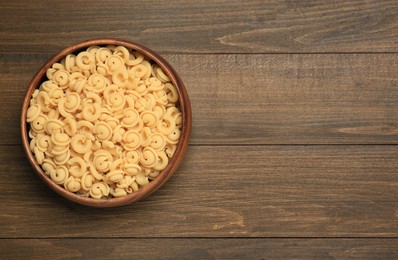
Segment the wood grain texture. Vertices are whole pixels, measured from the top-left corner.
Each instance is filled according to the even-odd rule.
[[[0,238],[127,237],[337,237],[398,237],[398,187],[397,183],[398,155],[398,146],[253,146],[234,147],[191,146],[185,161],[170,181],[154,194],[144,200],[122,208],[104,209],[89,208],[68,202],[51,191],[41,182],[24,160],[22,149],[17,146],[0,146],[0,153],[2,202],[0,206]]]
[[[215,1],[193,0],[186,1],[80,0],[74,1],[14,0],[0,2],[0,188],[2,195],[0,206],[0,259],[108,258],[121,259],[141,258],[150,259],[328,259],[367,258],[398,259],[398,0],[303,1],[280,0],[260,1],[219,0]],[[142,201],[122,208],[106,209],[87,208],[67,201],[46,187],[33,172],[22,151],[18,121],[23,95],[32,76],[50,56],[69,45],[87,38],[116,37],[138,42],[162,54],[174,67],[185,82],[192,102],[193,124],[191,144],[186,159],[171,180],[154,194]]]
[[[223,239],[218,239],[40,239],[20,239],[14,240],[10,239],[2,240],[0,244],[0,249],[3,258],[8,259],[63,259],[67,258],[112,259],[189,259],[307,259],[345,259],[349,258],[372,259],[396,259],[398,255],[398,239],[392,239],[264,239]]]
[[[193,118],[193,127],[191,144],[380,144],[398,144],[398,54],[351,54],[347,55],[325,54],[282,54],[280,55],[206,55],[204,59],[202,55],[163,55],[178,72],[184,81],[191,99]],[[38,68],[49,58],[49,54],[12,54],[0,53],[0,84],[2,91],[0,98],[0,120],[2,124],[0,135],[0,144],[20,144],[18,119],[23,96],[31,79]]]
[[[110,2],[103,0],[97,1],[93,0],[75,1],[71,5],[69,1],[16,0],[0,2],[0,51],[15,52],[39,52],[48,51],[53,53],[72,43],[90,38],[109,37],[117,37],[135,41],[161,52],[177,53],[295,53],[332,52],[398,52],[398,2],[393,0],[373,1],[290,1],[286,0],[258,1],[240,1],[236,0],[200,1],[131,1],[119,0]]]

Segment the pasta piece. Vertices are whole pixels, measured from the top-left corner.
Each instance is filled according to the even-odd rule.
[[[56,155],[54,157],[54,162],[58,165],[62,165],[67,164],[65,163],[69,160],[70,156],[70,152],[69,148],[68,148],[65,153],[60,153],[62,154]]]
[[[41,151],[36,147],[34,147],[34,151],[33,152],[35,156],[36,161],[40,164],[42,164],[44,159],[44,153]]]
[[[141,173],[140,173],[136,175],[136,180],[137,184],[141,185],[139,186],[144,186],[148,184],[149,182],[149,181],[148,177]]]
[[[124,94],[120,92],[116,92],[111,94],[110,94],[106,100],[107,104],[111,107],[113,111],[117,111],[121,109],[125,106],[125,102],[126,102]]]
[[[129,61],[130,55],[129,51],[125,47],[121,46],[116,46],[114,50],[114,54],[119,56],[123,58],[123,60],[125,63]]]
[[[148,127],[144,127],[140,133],[141,135],[141,145],[142,147],[146,147],[150,145],[152,140],[152,133],[150,128]]]
[[[34,121],[41,113],[41,107],[37,104],[33,104],[35,105],[30,106],[27,111],[27,122],[30,123]]]
[[[106,174],[106,179],[114,183],[121,181],[123,178],[124,173],[123,170],[113,170]]]
[[[104,182],[96,182],[98,183],[94,183],[90,188],[90,190],[89,192],[91,197],[99,199],[105,196],[108,196],[110,191],[109,185]]]
[[[163,121],[162,123],[158,123],[157,128],[158,131],[162,134],[167,136],[168,135],[172,134],[176,127],[174,118],[166,114],[166,115],[163,116]]]
[[[109,171],[113,161],[113,158],[110,152],[106,150],[102,149],[98,150],[94,153],[93,163],[97,171],[98,170],[100,172],[105,172]]]
[[[177,128],[175,128],[173,132],[167,136],[167,143],[176,144],[177,144],[179,140],[181,135],[181,131]]]
[[[155,166],[157,162],[157,155],[156,151],[153,148],[147,147],[146,148],[145,147],[140,155],[140,156],[139,160],[142,165],[149,168]]]
[[[123,147],[127,150],[134,150],[138,148],[141,144],[141,135],[136,131],[131,130],[124,133],[123,138],[122,140],[124,142],[122,143]]]
[[[44,127],[46,133],[51,135],[57,133],[61,133],[63,128],[65,124],[61,121],[57,119],[49,119],[45,122]]]
[[[158,151],[163,150],[165,147],[166,143],[166,139],[163,134],[158,133],[154,133],[152,136],[151,142],[150,146],[154,149]]]
[[[69,176],[69,178],[64,182],[64,186],[66,190],[73,192],[78,192],[81,188],[81,184],[79,179],[77,178],[72,177],[74,176]]]
[[[43,91],[39,92],[35,99],[37,103],[41,108],[41,111],[44,112],[49,112],[49,111],[51,108],[51,103],[50,98],[47,92]]]
[[[83,51],[78,54],[76,58],[76,64],[80,69],[85,70],[89,70],[92,64],[94,63],[95,59],[93,54],[89,52],[85,51]]]
[[[85,103],[82,110],[82,116],[84,119],[85,120],[89,122],[93,122],[97,120],[100,117],[101,113],[101,108],[100,104],[97,103],[93,104]]]
[[[44,114],[41,114],[38,116],[32,121],[31,126],[32,130],[37,133],[44,133],[45,131],[45,125],[48,119]]]
[[[138,164],[139,160],[139,152],[135,150],[133,151],[126,151],[124,154],[124,158],[126,162],[126,163],[133,164]]]
[[[68,146],[70,142],[70,138],[67,134],[63,133],[55,133],[51,135],[51,142],[56,146]]]
[[[124,67],[124,62],[122,58],[120,56],[116,55],[112,55],[108,58],[107,58],[106,62],[105,62],[108,67],[111,74],[116,71]]]
[[[149,127],[150,128],[155,127],[158,121],[156,114],[152,111],[146,110],[140,114],[140,116],[145,126]]]
[[[176,147],[178,147],[174,144],[167,144],[165,147],[165,151],[168,157],[171,158],[174,154],[176,150]]]
[[[63,184],[67,181],[69,177],[69,173],[67,168],[64,166],[57,166],[55,170],[54,168],[50,173],[50,176],[53,181],[58,184]]]
[[[163,151],[158,151],[157,154],[158,159],[156,164],[155,164],[153,168],[158,171],[165,169],[168,164],[168,158],[165,152]]]
[[[91,90],[96,93],[100,93],[106,88],[107,84],[106,78],[103,75],[99,74],[92,74],[88,79],[88,84],[92,87]]]
[[[156,103],[162,106],[166,106],[168,103],[169,102],[168,99],[167,93],[163,90],[158,90],[160,91],[155,91],[153,94],[154,97],[156,101]]]
[[[157,77],[161,82],[165,83],[170,82],[170,79],[163,71],[159,66],[157,66],[153,69],[155,69],[155,73]]]
[[[119,197],[124,196],[128,193],[124,190],[126,189],[118,188],[114,188],[116,189],[111,189],[110,192],[114,197]]]
[[[95,178],[91,175],[89,171],[88,171],[84,173],[81,179],[81,188],[86,191],[89,191],[91,187],[95,181]]]
[[[69,169],[70,175],[74,176],[75,177],[82,177],[85,172],[86,174],[87,167],[86,162],[80,157],[72,157],[68,162],[69,166],[70,165]]]
[[[45,173],[49,176],[50,176],[51,172],[56,170],[57,167],[55,163],[50,159],[44,159],[42,165],[42,167]]]
[[[67,134],[71,137],[75,135],[77,131],[77,124],[75,120],[71,117],[68,117],[63,120],[64,125],[63,129],[66,134]]]
[[[127,128],[134,127],[139,121],[140,117],[137,111],[133,108],[126,108],[123,113],[123,117],[121,121],[122,126],[126,127]]]
[[[137,164],[131,163],[126,163],[125,165],[124,163],[124,168],[126,175],[132,176],[137,174],[141,171],[141,167]]]
[[[77,134],[71,138],[71,142],[70,143],[72,148],[76,153],[83,154],[87,153],[92,147],[92,142],[90,139],[86,138],[86,136],[82,134]]]
[[[129,66],[134,66],[139,64],[144,60],[144,56],[141,53],[137,52],[132,52],[134,53],[130,53],[129,58],[129,60],[125,62]]]
[[[52,143],[51,141],[51,137],[47,135],[40,135],[36,140],[35,145],[38,149],[39,151],[43,152],[47,151]]]
[[[112,56],[112,52],[107,48],[99,48],[96,53],[95,56],[97,62],[101,64],[101,63],[105,63],[106,60],[111,56]]]
[[[176,88],[173,84],[169,83],[166,83],[165,85],[165,89],[167,93],[168,91],[168,95],[167,95],[169,102],[176,103],[178,100],[178,93]]]
[[[63,89],[68,87],[69,80],[69,76],[70,76],[69,72],[63,69],[56,71],[53,75],[53,81]]]
[[[105,141],[110,139],[112,136],[112,128],[107,123],[103,122],[99,122],[94,125],[93,131],[96,136],[97,139],[101,141]]]

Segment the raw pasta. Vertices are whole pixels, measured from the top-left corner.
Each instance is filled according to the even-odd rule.
[[[46,74],[47,78],[38,89],[33,92],[26,120],[29,124],[30,149],[35,159],[52,181],[69,191],[79,195],[98,199],[124,196],[134,192],[147,185],[165,169],[174,154],[181,135],[182,117],[178,106],[179,96],[176,88],[160,66],[147,59],[143,54],[120,46],[92,46],[76,54],[70,54],[47,70]]]

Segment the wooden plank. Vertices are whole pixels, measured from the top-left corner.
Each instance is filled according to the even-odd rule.
[[[192,144],[398,144],[398,54],[349,54],[345,55],[325,54],[272,55],[165,55],[184,80],[191,98],[193,118]],[[11,54],[1,53],[0,58],[0,84],[2,91],[0,98],[1,120],[0,144],[15,144],[20,143],[18,119],[23,95],[31,78],[44,61],[49,58],[49,54]]]
[[[280,0],[265,1],[240,1],[236,0],[204,1],[131,1],[119,0],[115,1],[95,0],[75,1],[70,5],[70,1],[14,0],[0,3],[0,51],[19,52],[55,52],[70,44],[89,38],[106,37],[118,37],[139,42],[161,52],[176,53],[260,53],[367,52],[398,52],[397,24],[398,20],[398,2],[393,0],[373,1],[304,1],[288,2]]]
[[[15,146],[0,146],[0,188],[2,192],[2,202],[0,206],[0,238],[123,237],[313,237],[398,237],[398,187],[397,182],[398,160],[398,146],[392,145],[374,146],[297,146],[192,146],[179,170],[167,184],[145,200],[120,208],[103,209],[89,208],[68,202],[45,187],[34,174],[24,158],[21,147]]]
[[[1,241],[0,248],[4,259],[57,259],[72,258],[109,259],[130,259],[134,258],[147,259],[337,259],[349,258],[382,259],[396,259],[398,255],[398,239],[243,239],[157,239],[6,239]]]

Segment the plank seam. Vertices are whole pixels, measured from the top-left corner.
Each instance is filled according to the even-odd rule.
[[[334,236],[330,237],[318,237],[314,236],[306,237],[267,237],[263,236],[259,237],[227,237],[223,236],[215,237],[195,237],[189,236],[191,237],[0,237],[0,240],[14,240],[37,239],[46,239],[50,240],[63,239],[72,239],[70,240],[85,239],[101,240],[112,239],[143,239],[147,240],[164,239],[164,240],[169,239],[201,239],[205,240],[216,239],[225,239],[229,240],[236,239],[248,239],[252,240],[261,239],[284,240],[292,239],[303,240],[317,239],[322,240],[336,239],[357,240],[378,239],[376,240],[389,239],[398,239],[398,236],[386,237],[387,236],[377,237],[369,236],[361,237],[349,236],[345,237],[343,236],[339,237]]]
[[[282,52],[278,53],[268,52],[214,52],[205,52],[201,53],[191,52],[163,52],[160,50],[156,51],[162,55],[346,55],[350,54],[355,55],[365,55],[370,54],[368,55],[385,54],[385,55],[392,54],[398,54],[398,52],[340,52]],[[0,51],[0,54],[13,55],[17,54],[28,55],[53,55],[56,53],[54,52],[16,52]],[[63,48],[59,49],[60,50]]]
[[[278,144],[228,144],[223,144],[217,143],[213,144],[207,143],[209,144],[203,143],[205,144],[192,143],[194,144],[189,144],[190,147],[260,147],[265,146],[263,147],[272,146],[398,146],[398,144],[392,143],[379,143],[359,144],[349,143],[345,144],[343,143],[339,144],[337,143],[323,144],[321,143],[317,144],[313,143],[309,144],[290,144],[286,143]],[[12,147],[21,146],[22,148],[22,144],[0,144],[0,147]]]

